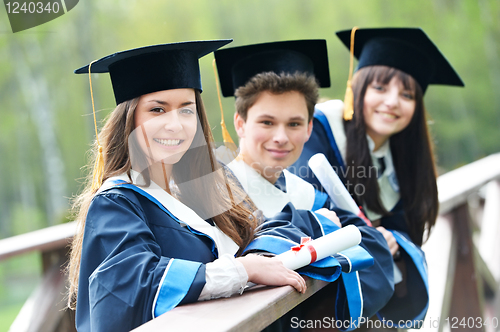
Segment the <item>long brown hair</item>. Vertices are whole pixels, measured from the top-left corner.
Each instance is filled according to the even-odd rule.
[[[197,212],[206,215],[210,215],[213,222],[240,247],[238,254],[252,241],[258,221],[251,213],[256,208],[240,187],[236,186],[217,162],[213,152],[214,142],[199,90],[195,90],[196,105],[199,122],[197,131],[191,145],[200,147],[188,150],[178,163],[174,165],[172,175],[176,183],[190,182],[190,186],[181,186],[177,196],[179,200]],[[134,141],[128,139],[135,128],[134,114],[139,100],[139,97],[119,104],[109,116],[99,135],[99,139],[103,148],[104,164],[103,181],[111,177],[125,173],[129,175],[132,167],[130,152],[135,153]],[[91,188],[92,180],[92,173],[87,176],[85,188],[81,194],[74,200],[73,211],[77,225],[77,232],[72,243],[68,271],[70,284],[68,293],[68,308],[75,309],[85,222],[90,203],[95,195]],[[148,186],[150,180],[147,170],[142,173]],[[89,165],[93,165],[96,156],[92,155]],[[213,211],[224,211],[214,216]],[[211,177],[200,178],[212,172]],[[98,151],[95,146],[91,151]]]
[[[344,121],[347,140],[346,155],[346,167],[352,167],[356,170],[370,170],[373,166],[366,135],[366,127],[363,114],[364,98],[368,85],[375,81],[387,85],[393,77],[397,77],[406,89],[413,90],[416,102],[414,114],[408,126],[400,132],[390,137],[390,144],[395,170],[399,184],[401,197],[404,207],[406,221],[412,241],[418,245],[423,244],[423,235],[426,228],[429,233],[436,220],[439,206],[437,189],[435,164],[431,139],[428,131],[422,90],[416,81],[409,75],[392,67],[382,66],[370,66],[359,69],[353,77],[354,113],[352,121]],[[369,176],[356,177],[356,172],[346,172],[351,194],[362,204],[372,211],[384,216],[390,213],[384,207],[380,199],[377,177]],[[365,189],[360,192],[356,190],[358,183]]]

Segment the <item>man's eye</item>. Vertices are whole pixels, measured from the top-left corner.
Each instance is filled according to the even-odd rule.
[[[265,125],[272,125],[272,122],[270,121],[265,120],[265,121],[260,122]]]
[[[288,125],[291,127],[297,127],[301,125],[299,122],[293,122]]]

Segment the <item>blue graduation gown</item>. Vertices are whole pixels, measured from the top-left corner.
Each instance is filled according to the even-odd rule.
[[[128,331],[181,304],[196,302],[205,284],[205,274],[206,264],[218,258],[220,253],[215,240],[210,236],[193,228],[173,214],[161,203],[147,192],[136,186],[118,181],[112,187],[97,194],[90,205],[86,221],[82,251],[76,314],[76,326],[79,331]],[[289,220],[275,220],[286,228],[294,231],[275,232],[290,247],[298,244],[301,236],[309,235],[293,225],[306,225],[311,223],[306,219],[314,217],[305,212],[298,214],[292,207],[286,207],[283,217]],[[312,267],[311,275],[323,275],[325,279],[331,281],[336,279],[340,273],[340,265],[334,258],[315,262],[317,268]],[[261,243],[252,247],[257,251],[273,251],[266,246],[271,244]],[[288,233],[293,234],[292,239],[287,239]]]
[[[407,278],[406,283],[408,287],[406,296],[398,297],[395,293],[385,305],[379,308],[377,315],[382,319],[390,320],[396,324],[401,320],[414,322],[399,327],[404,328],[419,328],[421,320],[425,318],[428,306],[428,295],[427,268],[424,253],[419,247],[412,243],[408,235],[404,214],[404,205],[400,199],[389,215],[381,218],[381,225],[393,232],[400,246],[402,257],[405,261]],[[327,119],[321,111],[316,110],[313,120],[313,129],[310,139],[306,143],[299,159],[290,169],[321,191],[325,191],[308,165],[309,158],[318,153],[323,153],[342,181],[346,181],[342,171],[345,167],[343,160]],[[371,286],[367,284],[363,287],[377,287],[376,283],[371,283]]]
[[[362,234],[362,240],[359,246],[367,251],[373,258],[373,264],[362,269],[357,269],[357,273],[345,273],[348,271],[343,271],[342,276],[338,281],[339,282],[336,296],[337,302],[335,313],[336,319],[343,321],[354,321],[355,325],[358,318],[363,317],[368,318],[372,316],[389,301],[394,292],[392,256],[389,250],[385,239],[381,233],[375,229],[366,225],[364,221],[352,213],[335,207],[332,202],[325,193],[317,192],[314,209],[318,209],[323,207],[334,211],[337,215],[343,227],[350,225],[356,225]],[[286,183],[285,178],[281,176],[276,183],[277,187],[286,190]],[[341,330],[349,330],[352,328],[344,329]]]
[[[253,169],[242,161],[234,161],[227,165],[257,206],[267,217],[280,210],[281,206],[289,202],[293,203],[295,207],[312,211],[325,207],[336,212],[343,226],[356,225],[362,234],[361,245],[344,251],[333,256],[339,261],[343,268],[341,277],[336,285],[337,289],[325,301],[331,309],[326,313],[338,320],[351,322],[345,330],[349,330],[357,326],[358,317],[370,317],[389,300],[393,293],[393,281],[392,258],[386,242],[382,234],[376,230],[367,226],[363,220],[351,213],[334,207],[326,194],[315,190],[310,184],[285,170],[273,185]],[[318,217],[304,232],[315,238],[331,233],[339,229],[332,221],[320,214],[314,214]],[[365,260],[366,256],[370,257],[370,264],[366,264]],[[278,213],[277,218],[287,220],[287,218],[281,218]],[[261,237],[260,241],[265,241],[266,237]],[[277,226],[275,221],[272,226]]]
[[[205,264],[216,259],[217,253],[212,240],[206,236],[192,232],[147,198],[131,190],[120,188],[115,188],[102,193],[95,197],[89,209],[85,229],[80,271],[79,288],[76,312],[76,326],[79,331],[128,331],[153,318],[153,306],[158,302],[158,314],[165,312],[179,304],[193,302],[197,300],[205,284]]]

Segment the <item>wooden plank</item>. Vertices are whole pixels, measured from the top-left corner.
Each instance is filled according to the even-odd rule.
[[[420,330],[412,329],[409,331],[418,331],[433,332],[442,331],[445,323],[440,317],[447,317],[451,303],[451,294],[453,283],[453,276],[455,268],[457,242],[453,235],[453,223],[452,216],[448,214],[449,215],[439,216],[434,228],[428,240],[422,247],[423,251],[425,252],[428,266],[428,273],[430,300],[427,314],[423,325]]]
[[[437,181],[438,187],[440,207],[440,213],[444,214],[466,201],[468,195],[477,190],[490,181],[496,179],[500,179],[500,153],[497,153],[456,169],[440,176]]]
[[[38,250],[43,252],[61,248],[68,246],[70,240],[76,232],[76,223],[73,222],[63,224],[50,227],[12,237],[0,240],[0,260],[3,260],[13,256],[32,251]]]
[[[41,331],[56,331],[60,325],[62,318],[68,314],[64,309],[66,304],[65,300],[66,286],[66,277],[63,271],[63,265],[66,261],[66,256],[62,250],[63,254],[59,256],[59,260],[45,273],[42,281],[29,297],[11,326],[10,331],[22,332]],[[65,332],[76,331],[71,321],[68,325],[66,321],[65,328]]]
[[[500,283],[500,212],[500,181],[492,181],[487,184],[485,194],[485,203],[481,225],[481,231],[478,244],[479,253],[490,270],[491,274],[497,283]],[[497,286],[492,289],[496,290]]]
[[[260,331],[300,303],[327,285],[327,282],[306,278],[307,290],[305,294],[300,294],[290,286],[274,287],[261,287],[247,291],[242,295],[237,295],[230,298],[219,299],[180,306],[137,328],[134,332],[163,331],[168,325],[168,330],[175,331],[202,331],[206,332],[225,331],[240,331],[245,332]]]
[[[454,229],[457,240],[458,246],[455,271],[454,276],[451,307],[448,317],[457,318],[460,323],[464,318],[468,325],[470,318],[483,317],[484,297],[482,291],[480,274],[477,271],[475,259],[476,253],[474,252],[476,249],[473,243],[472,238],[471,224],[469,216],[469,211],[465,203],[452,211],[453,218],[455,226]],[[484,327],[471,326],[466,326],[468,331],[484,331]],[[456,325],[460,328],[462,326]]]
[[[482,279],[484,287],[485,287],[484,291],[486,296],[494,296],[498,289],[499,285],[497,281],[492,273],[490,268],[483,259],[477,250],[475,250],[476,256],[475,254],[475,259],[477,271]]]
[[[498,322],[500,315],[500,243],[498,239],[500,238],[500,181],[492,181],[485,187],[485,204],[483,214],[481,232],[478,243],[479,255],[482,259],[480,262],[481,273],[487,287],[487,296],[489,297],[486,301],[485,306],[484,317],[485,321],[490,323],[486,330],[488,332],[492,332],[497,330],[494,325],[494,322]]]

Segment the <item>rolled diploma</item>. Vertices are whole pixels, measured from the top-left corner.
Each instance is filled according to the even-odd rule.
[[[286,268],[294,270],[304,267],[314,262],[342,251],[358,244],[361,242],[361,234],[357,227],[353,225],[349,225],[338,230],[316,239],[306,243],[299,251],[290,250],[279,255],[277,257],[281,259]],[[307,246],[312,246],[316,254],[316,258],[314,261],[310,250]]]
[[[361,212],[359,208],[330,164],[323,153],[319,153],[312,156],[309,160],[308,164],[311,169],[320,182],[323,187],[326,191],[335,205],[339,208],[353,213],[359,215]]]

